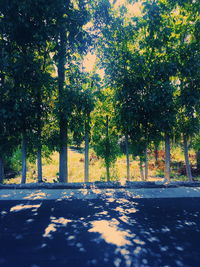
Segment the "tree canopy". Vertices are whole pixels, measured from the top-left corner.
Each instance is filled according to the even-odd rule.
[[[188,177],[192,180],[188,154],[188,142],[192,141],[193,147],[198,148],[200,99],[200,24],[199,15],[200,5],[199,1],[185,0],[157,0],[125,1],[93,0],[89,1],[81,0],[39,0],[31,1],[2,0],[0,4],[0,161],[0,179],[4,179],[4,163],[18,147],[22,148],[22,183],[26,182],[27,158],[31,157],[37,159],[38,171],[38,181],[42,183],[42,161],[43,151],[58,151],[60,156],[59,165],[59,182],[68,182],[68,164],[67,147],[70,142],[80,146],[85,140],[85,179],[88,180],[89,174],[88,152],[90,139],[95,153],[104,160],[108,181],[110,177],[110,167],[115,161],[120,152],[119,139],[126,136],[127,158],[128,165],[128,148],[133,157],[139,156],[141,161],[148,162],[148,150],[153,144],[165,143],[165,178],[170,180],[170,141],[175,138],[183,141],[184,151]],[[89,52],[97,56],[92,72],[84,70],[83,63]],[[104,75],[99,75],[99,69],[104,70]]]

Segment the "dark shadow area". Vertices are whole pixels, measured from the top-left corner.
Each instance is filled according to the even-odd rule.
[[[133,199],[125,190],[124,192],[100,194],[98,199],[84,200],[71,198],[58,200],[4,201],[0,201],[0,232],[0,266],[22,267],[65,266],[73,267],[96,266],[120,267],[129,266],[170,267],[175,266],[180,267],[199,266],[200,258],[199,242],[200,238],[200,198],[158,199]]]

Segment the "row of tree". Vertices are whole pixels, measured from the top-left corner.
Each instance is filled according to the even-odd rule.
[[[95,1],[49,0],[51,1],[39,0],[31,1],[3,0],[0,4],[0,162],[0,180],[4,179],[4,164],[20,144],[22,151],[22,183],[26,183],[27,157],[35,155],[37,162],[38,181],[42,183],[42,156],[56,150],[59,154],[59,182],[67,182],[68,177],[67,150],[69,132],[75,143],[85,142],[85,181],[89,181],[89,143],[90,139],[96,154],[104,159],[108,181],[110,177],[110,168],[119,154],[118,141],[123,135],[127,161],[127,178],[130,179],[129,154],[140,157],[141,176],[148,177],[148,147],[153,144],[156,151],[160,142],[165,140],[166,160],[165,177],[170,180],[170,138],[183,139],[188,179],[192,179],[188,153],[188,138],[195,140],[198,148],[199,124],[200,76],[199,69],[200,57],[199,48],[200,26],[199,15],[200,5],[198,1],[185,0],[177,1],[169,0],[149,1],[139,1],[142,7],[140,16],[129,15],[128,7],[140,5],[135,1],[129,1],[116,9],[116,1],[111,2],[107,0]],[[95,71],[86,74],[82,66],[84,57],[92,48],[98,56],[98,65],[105,70],[105,75],[101,82]],[[143,162],[145,162],[145,175],[143,175]]]
[[[88,5],[83,1],[70,1],[66,0],[50,1],[39,1],[1,1],[0,6],[0,30],[1,64],[1,84],[0,97],[1,116],[0,120],[1,126],[0,162],[1,178],[3,178],[3,163],[6,157],[10,156],[15,148],[21,143],[22,151],[22,183],[26,183],[26,174],[27,170],[26,163],[28,154],[37,153],[38,175],[38,180],[42,182],[42,146],[47,145],[50,150],[58,150],[60,154],[60,164],[59,169],[60,181],[67,181],[67,134],[68,128],[75,132],[74,118],[80,113],[82,117],[90,110],[91,102],[86,89],[83,93],[81,86],[79,66],[81,59],[91,43],[91,37],[83,27],[91,18]]]
[[[158,1],[142,1],[141,17],[134,17],[128,16],[128,9],[130,5],[124,5],[117,11],[110,8],[107,15],[107,20],[102,27],[98,47],[98,52],[101,59],[100,64],[105,70],[106,82],[114,90],[114,109],[118,128],[122,134],[126,137],[127,157],[128,162],[128,138],[130,145],[132,154],[140,156],[141,175],[143,173],[142,166],[142,162],[145,161],[145,179],[148,175],[148,158],[147,149],[153,143],[157,148],[162,139],[165,141],[165,178],[170,181],[170,138],[178,140],[183,139],[184,152],[187,175],[191,182],[192,177],[188,153],[188,139],[197,139],[199,135],[200,87],[200,70],[199,66],[200,62],[200,23],[199,19],[200,3],[197,1]],[[129,168],[127,168],[127,177],[130,177]]]

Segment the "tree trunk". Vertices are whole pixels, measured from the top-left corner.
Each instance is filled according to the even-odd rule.
[[[165,179],[169,181],[167,182],[170,182],[170,138],[168,134],[166,132],[165,137]]]
[[[145,182],[148,178],[148,151],[146,148],[145,155]]]
[[[130,168],[129,153],[129,147],[128,140],[128,136],[126,133],[125,138],[126,152],[126,158],[127,172],[127,180],[130,181]]]
[[[65,28],[64,24],[60,24],[60,39],[58,43],[59,48],[58,51],[58,81],[59,101],[59,119],[60,137],[60,141],[59,162],[59,181],[62,182],[67,182],[68,178],[67,157],[67,121],[65,117],[65,113],[63,107],[65,104],[64,84],[65,80],[65,70],[66,50],[66,35]]]
[[[0,157],[0,183],[2,183],[5,178],[4,166],[4,162],[2,157]]]
[[[159,155],[158,150],[158,146],[159,145],[155,144],[155,166],[158,166]]]
[[[27,145],[26,134],[23,134],[22,137],[22,178],[21,182],[22,184],[26,183],[26,179],[27,167]]]
[[[37,156],[37,162],[38,176],[38,182],[40,183],[44,182],[42,180],[42,153],[41,144],[38,145]]]
[[[109,164],[106,164],[106,171],[107,181],[110,182],[110,168]]]
[[[2,183],[5,178],[4,163],[3,159],[0,155],[0,183]],[[1,85],[3,88],[5,80],[5,74],[4,76],[3,72],[1,72]],[[0,50],[2,51],[2,56],[3,58],[4,49]]]
[[[39,183],[40,183],[44,182],[42,180],[42,140],[41,142],[42,134],[42,98],[41,87],[38,87],[37,92],[37,127],[37,162],[37,178]],[[43,73],[45,70],[45,61],[43,67]]]
[[[110,171],[109,156],[110,158],[109,151],[109,119],[107,114],[106,119],[106,156],[105,160],[106,164],[106,169],[107,181],[110,181]]]
[[[142,157],[140,157],[139,167],[140,169],[140,173],[142,181],[144,181],[144,176],[143,165],[142,167],[143,163]]]
[[[85,182],[89,182],[89,123],[88,118],[86,118],[85,125],[85,152],[84,167],[84,180]]]
[[[196,153],[196,159],[197,169],[199,169],[200,171],[200,148]]]
[[[64,126],[66,125],[60,125],[60,139],[61,145],[60,145],[59,162],[59,181],[63,183],[68,182],[68,169],[67,164],[68,166],[67,146],[67,127]]]
[[[189,181],[191,182],[193,181],[192,178],[191,168],[189,160],[188,147],[188,143],[187,136],[185,135],[183,135],[184,147],[184,155],[185,159],[186,169],[187,176]]]

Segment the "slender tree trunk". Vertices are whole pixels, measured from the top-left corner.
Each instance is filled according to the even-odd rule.
[[[184,155],[185,159],[186,169],[187,176],[189,181],[191,182],[193,181],[192,178],[191,168],[189,160],[188,147],[188,143],[187,136],[185,135],[183,135],[184,147]]]
[[[106,172],[107,180],[109,183],[110,179],[110,167],[108,162],[106,165]]]
[[[38,176],[38,182],[40,183],[44,182],[42,180],[42,153],[41,144],[38,145],[37,156],[37,162]]]
[[[139,167],[140,169],[140,173],[142,181],[144,181],[144,176],[143,163],[142,157],[140,157]]]
[[[165,137],[165,179],[169,180],[167,181],[170,182],[170,138],[168,134],[166,132]]]
[[[37,140],[37,165],[38,181],[40,183],[42,183],[42,151],[41,134],[42,130],[41,123],[41,92],[38,88],[38,95],[37,100],[38,108],[37,121],[38,125]]]
[[[109,153],[110,155],[109,150],[109,119],[107,114],[106,119],[106,156],[105,160],[106,164],[106,169],[107,181],[110,181],[110,169],[109,158],[110,157]]]
[[[127,180],[130,181],[130,168],[129,153],[129,149],[128,138],[128,134],[125,135],[125,139],[126,153],[126,158],[127,172]]]
[[[2,183],[5,178],[4,163],[3,159],[0,155],[0,183]],[[3,72],[1,72],[1,85],[3,88],[5,80],[5,74],[4,76]],[[4,49],[2,51],[2,56],[3,58]]]
[[[86,118],[85,125],[85,152],[84,167],[84,178],[85,182],[89,182],[89,118]]]
[[[2,157],[0,157],[0,183],[2,183],[5,178],[4,166],[4,162]]]
[[[65,103],[64,85],[65,79],[65,70],[66,50],[66,35],[65,28],[64,24],[60,26],[60,40],[58,44],[59,45],[58,54],[58,81],[59,101],[59,115],[60,141],[59,162],[59,178],[60,182],[67,182],[68,178],[67,157],[67,122],[63,108],[63,106]]]
[[[145,156],[145,182],[148,178],[148,151],[146,147]]]
[[[196,153],[196,161],[197,169],[199,169],[200,171],[200,148]]]
[[[68,163],[67,146],[67,127],[64,127],[64,125],[60,125],[60,141],[61,143],[59,157],[59,181],[63,183],[66,182],[68,182]]]
[[[21,182],[22,184],[26,183],[26,179],[27,167],[27,141],[25,132],[22,136],[22,178]]]
[[[44,182],[42,180],[42,140],[41,142],[42,134],[42,100],[42,96],[41,87],[38,87],[37,94],[37,146],[37,166],[38,182],[40,183]],[[44,58],[43,73],[45,70],[45,60]]]
[[[158,166],[158,161],[159,157],[158,150],[158,146],[159,145],[155,144],[155,166]]]

